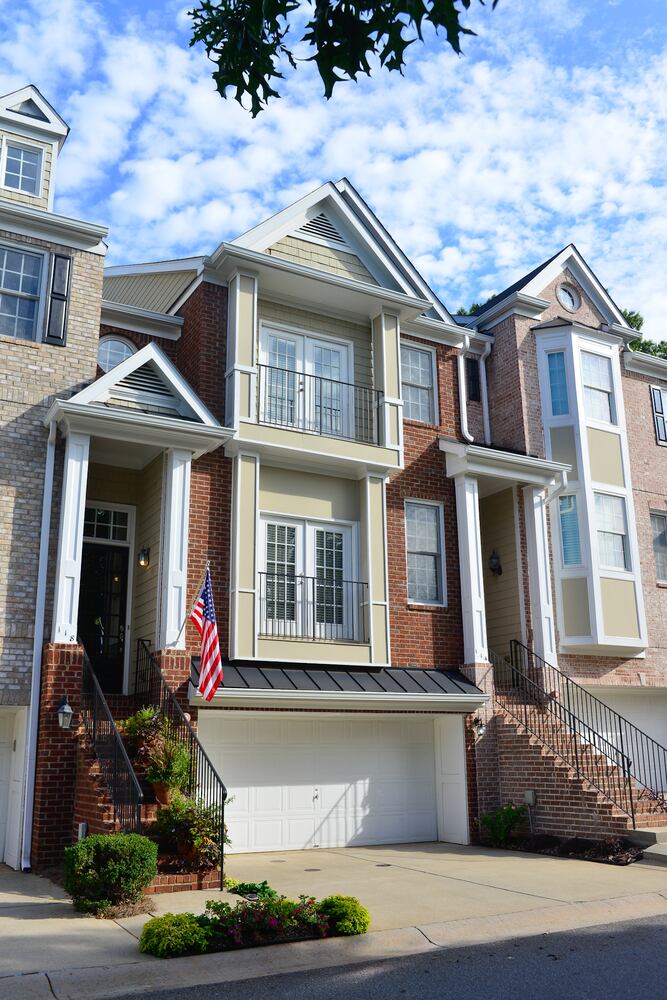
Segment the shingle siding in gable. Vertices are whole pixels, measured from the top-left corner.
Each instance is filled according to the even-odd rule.
[[[291,236],[286,236],[268,249],[268,253],[296,263],[337,274],[341,276],[376,285],[378,283],[365,266],[357,255],[346,251],[336,249]]]

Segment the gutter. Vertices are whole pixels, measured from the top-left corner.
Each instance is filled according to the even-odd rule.
[[[470,339],[468,334],[463,334],[463,344],[457,356],[458,387],[459,391],[459,405],[461,432],[464,439],[469,443],[473,443],[474,437],[469,433],[467,414],[467,404],[465,392],[465,354],[469,347]]]
[[[29,870],[31,866],[31,845],[38,729],[41,686],[41,674],[49,548],[49,542],[53,487],[56,434],[56,422],[52,419],[49,423],[45,465],[36,600],[30,704],[26,737],[25,786],[21,854],[21,871]]]
[[[482,404],[485,445],[491,445],[492,441],[490,421],[490,417],[488,397],[488,386],[487,379],[486,360],[490,353],[493,343],[489,340],[485,345],[479,359],[480,367],[480,376]]]
[[[355,709],[361,712],[382,710],[389,711],[407,711],[414,707],[415,711],[424,711],[428,706],[437,712],[471,712],[490,700],[490,695],[482,693],[475,694],[381,693],[376,694],[340,691],[336,692],[229,688],[221,688],[208,705],[204,706],[191,681],[189,691],[189,702],[203,708],[246,707],[250,709],[257,707],[283,707],[287,710],[291,704],[297,707],[319,709],[326,706],[331,709]]]

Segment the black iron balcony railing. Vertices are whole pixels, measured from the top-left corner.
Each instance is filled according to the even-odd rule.
[[[259,633],[264,636],[300,639],[346,641],[363,643],[368,641],[368,583],[299,575],[289,575],[261,572],[259,592]]]
[[[379,444],[382,392],[368,387],[334,380],[311,374],[263,365],[258,365],[257,422],[306,432],[364,443]]]
[[[143,799],[142,790],[88,656],[84,650],[81,708],[81,716],[90,745],[98,760],[102,776],[107,786],[113,805],[115,822],[119,831],[127,833],[141,833],[141,806]]]

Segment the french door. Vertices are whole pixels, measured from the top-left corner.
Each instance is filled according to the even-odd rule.
[[[264,422],[331,436],[348,436],[353,425],[353,404],[352,387],[348,385],[348,348],[343,345],[290,333],[267,331],[263,345],[263,376],[260,380],[260,419]]]

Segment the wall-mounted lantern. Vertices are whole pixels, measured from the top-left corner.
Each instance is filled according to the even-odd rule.
[[[489,558],[489,571],[495,576],[499,576],[503,573],[500,557],[494,548]]]
[[[69,730],[71,727],[74,713],[72,708],[69,703],[67,694],[64,694],[57,709],[58,725],[64,730]]]
[[[138,562],[139,566],[143,568],[147,568],[150,564],[150,548],[143,546],[139,552],[138,557]]]

